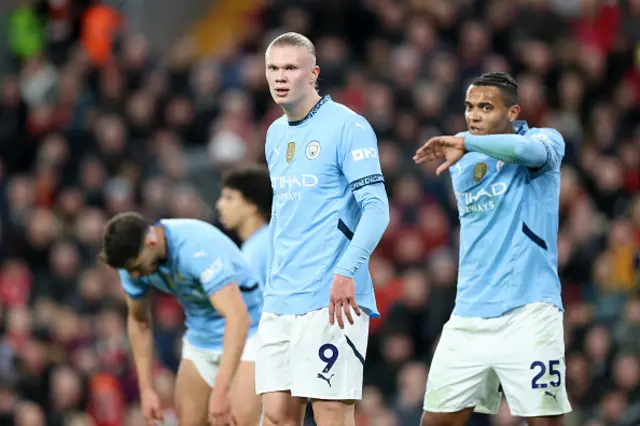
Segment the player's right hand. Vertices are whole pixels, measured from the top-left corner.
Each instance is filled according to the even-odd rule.
[[[232,413],[231,401],[229,395],[226,391],[214,388],[210,394],[209,413],[209,422],[211,426],[236,426],[237,423]]]
[[[443,159],[446,161],[437,168],[436,172],[437,176],[458,162],[466,152],[464,141],[464,137],[448,136],[439,136],[432,138],[419,148],[413,158],[416,164],[423,164],[430,161]]]
[[[159,398],[153,389],[142,390],[140,395],[141,401],[141,408],[143,416],[147,426],[157,426],[157,422],[163,422],[164,419]]]
[[[355,293],[355,282],[352,278],[343,276],[335,273],[333,282],[330,290],[329,311],[329,321],[332,326],[336,319],[340,328],[344,328],[343,312],[349,324],[353,325],[354,321],[351,312],[351,308],[359,317],[361,314],[360,309],[356,302]]]

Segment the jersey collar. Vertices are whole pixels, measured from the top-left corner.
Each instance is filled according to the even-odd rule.
[[[159,262],[159,266],[167,266],[171,263],[170,261],[171,257],[170,257],[173,251],[170,243],[171,239],[170,236],[171,232],[168,227],[163,224],[162,221],[158,221],[152,226],[162,228],[164,236],[165,242],[166,256],[165,260]]]
[[[331,95],[324,95],[307,114],[303,119],[295,121],[290,121],[287,123],[291,126],[298,126],[304,123],[310,119],[315,115],[316,115],[322,105],[324,105],[327,101],[331,100]]]
[[[248,237],[247,240],[244,241],[243,245],[256,238],[261,234],[264,232],[268,231],[268,230],[269,225],[267,224],[269,223],[265,224]]]
[[[513,127],[515,131],[518,135],[525,135],[526,133],[529,129],[528,122],[524,120],[517,120],[513,122]]]

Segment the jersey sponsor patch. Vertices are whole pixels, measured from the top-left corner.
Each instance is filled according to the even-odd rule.
[[[362,148],[351,151],[353,159],[356,162],[369,158],[377,158],[378,156],[378,152],[376,148],[370,147],[365,147],[367,148]]]
[[[212,280],[223,268],[223,263],[222,259],[218,257],[213,261],[211,265],[201,272],[200,279],[201,283],[206,283]]]

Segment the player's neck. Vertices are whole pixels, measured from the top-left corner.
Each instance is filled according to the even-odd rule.
[[[508,134],[515,134],[516,132],[516,131],[512,122],[508,122],[508,123],[505,128],[503,133]]]
[[[255,215],[250,217],[242,223],[238,229],[238,234],[240,238],[243,242],[249,239],[252,235],[266,224],[266,221],[257,215]]]
[[[305,98],[301,100],[298,104],[287,107],[282,107],[285,113],[289,122],[294,122],[299,121],[304,119],[307,115],[321,99],[321,96],[315,91]]]
[[[516,130],[514,129],[512,124],[509,124],[506,128],[501,131],[493,132],[495,133],[487,133],[487,135],[496,135],[511,134],[515,134],[516,132]]]

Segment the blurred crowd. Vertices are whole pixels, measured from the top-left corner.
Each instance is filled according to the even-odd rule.
[[[197,58],[188,43],[179,43],[162,58],[149,50],[145,37],[130,33],[117,11],[97,2],[55,1],[23,1],[9,16],[8,52],[0,88],[0,426],[142,426],[135,379],[125,332],[125,304],[116,273],[95,261],[104,223],[114,213],[135,209],[150,217],[194,217],[218,224],[213,206],[220,191],[220,173],[237,164],[263,161],[264,130],[281,112],[272,104],[264,76],[264,48],[277,34],[291,29],[309,36],[317,46],[321,92],[363,114],[375,128],[391,206],[391,224],[370,264],[382,318],[373,322],[366,365],[364,398],[358,405],[357,426],[418,426],[430,357],[454,304],[459,222],[448,176],[435,177],[435,165],[417,169],[410,160],[416,147],[430,136],[464,131],[463,96],[470,78],[487,71],[509,71],[519,80],[522,117],[532,126],[558,128],[568,144],[562,172],[558,261],[566,309],[567,383],[574,410],[567,418],[567,426],[640,425],[640,297],[637,292],[640,228],[640,0],[270,0],[248,17],[243,36],[217,57]],[[172,391],[184,321],[178,303],[158,294],[154,304],[156,356],[155,385],[166,409],[166,425],[173,424]],[[473,416],[472,425],[515,426],[521,424],[504,406],[496,417]]]

